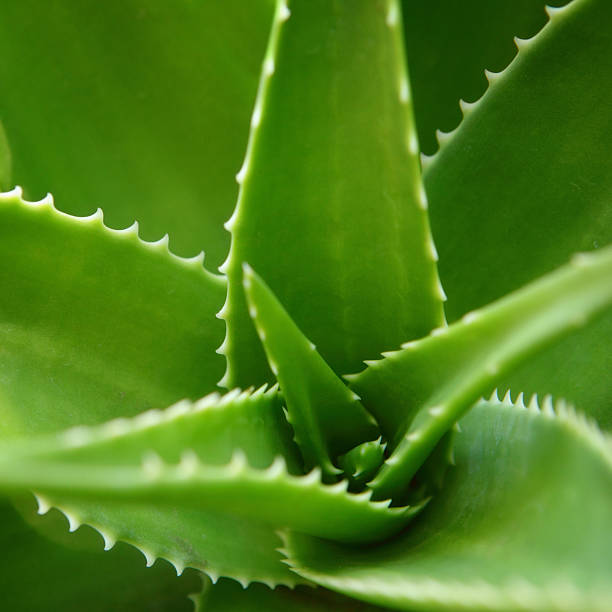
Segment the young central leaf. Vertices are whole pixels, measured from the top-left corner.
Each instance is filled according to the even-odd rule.
[[[324,358],[338,374],[359,368],[361,361],[411,338],[420,337],[443,322],[442,301],[417,157],[418,146],[411,111],[411,99],[403,53],[398,3],[385,0],[333,3],[326,0],[297,0],[279,4],[264,65],[245,162],[238,176],[241,187],[237,209],[227,225],[232,234],[231,254],[222,268],[229,276],[228,300],[221,314],[229,329],[222,350],[228,358],[228,372],[222,383],[231,388],[273,380],[247,312],[242,285],[242,263],[247,261],[263,276],[301,330],[316,344]]]
[[[288,408],[288,419],[294,428],[296,440],[303,453],[307,469],[320,466],[325,476],[331,480],[342,471],[332,465],[336,458],[364,441],[375,438],[378,434],[376,423],[359,402],[359,397],[338,378],[317,352],[315,347],[299,330],[270,290],[251,268],[244,265],[244,285],[250,312],[264,347],[271,368],[277,376]]]

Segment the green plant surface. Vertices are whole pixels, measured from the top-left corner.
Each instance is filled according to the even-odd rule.
[[[115,229],[140,221],[143,239],[155,240],[170,232],[172,251],[181,255],[194,256],[205,247],[211,265],[221,264],[230,242],[221,225],[234,204],[238,187],[232,179],[243,156],[259,70],[273,8],[273,0],[215,0],[167,2],[160,0],[111,0],[107,2],[59,0],[41,3],[34,0],[6,0],[0,9],[0,79],[2,85],[2,119],[13,156],[13,183],[22,184],[29,199],[39,199],[51,190],[63,211],[84,216],[103,206],[107,223]],[[0,173],[0,187],[8,188]],[[49,147],[59,152],[50,155]]]
[[[375,438],[378,434],[376,423],[359,402],[359,397],[339,380],[317,352],[314,344],[304,337],[270,290],[249,266],[245,265],[243,284],[249,307],[249,311],[265,350],[270,367],[277,377],[287,405],[287,419],[292,426],[308,470],[320,465],[325,476],[332,479],[341,471],[333,465],[337,458],[359,445],[362,441]]]
[[[257,612],[261,610],[272,612],[283,612],[289,609],[296,612],[310,612],[314,610],[320,610],[324,612],[384,612],[383,608],[345,597],[333,592],[320,589],[315,590],[309,587],[299,586],[292,589],[281,587],[271,590],[262,585],[254,584],[243,590],[235,581],[224,579],[213,585],[211,581],[206,580],[201,593],[193,596],[196,612],[232,612],[238,610],[245,612]]]
[[[2,521],[1,544],[5,553],[0,558],[0,571],[2,575],[2,606],[8,610],[61,610],[78,612],[86,605],[88,610],[103,612],[114,610],[125,612],[143,612],[158,609],[171,609],[177,612],[189,612],[192,608],[187,595],[199,587],[199,579],[194,569],[177,579],[175,569],[166,563],[158,563],[153,567],[146,567],[139,551],[124,543],[119,543],[110,551],[103,550],[100,535],[91,528],[83,527],[76,533],[68,533],[66,518],[57,509],[42,517],[33,512],[34,500],[30,497],[16,504],[19,512],[5,499],[0,506],[0,514]],[[67,579],[78,576],[78,580]]]
[[[410,91],[404,63],[399,13],[390,27],[384,2],[362,3],[358,11],[324,0],[295,3],[287,20],[278,9],[264,63],[246,156],[238,177],[241,187],[236,210],[226,225],[232,234],[232,247],[222,270],[228,273],[228,300],[221,314],[229,328],[223,350],[229,360],[224,386],[260,384],[272,378],[247,311],[242,286],[242,264],[247,261],[268,284],[307,337],[316,344],[323,357],[338,374],[356,369],[364,358],[395,347],[401,340],[420,337],[443,322],[442,293],[438,279],[426,212],[427,200],[420,181],[417,138],[411,113]],[[299,232],[302,247],[296,250],[294,240]]]
[[[517,47],[513,38],[528,39],[537,33],[547,21],[544,3],[539,0],[465,0],[458,2],[443,0],[430,0],[426,3],[415,0],[402,0],[404,35],[414,100],[415,116],[421,150],[431,156],[438,148],[436,131],[449,132],[457,126],[462,116],[460,107],[481,97],[488,85],[484,70],[496,72],[503,70],[516,55]],[[547,5],[555,7],[567,4],[568,0],[547,1]]]
[[[437,608],[454,610],[461,608],[503,610],[526,609],[563,610],[608,610],[612,586],[610,579],[612,476],[612,440],[575,413],[573,408],[561,403],[554,406],[548,397],[540,408],[535,396],[526,409],[521,398],[513,405],[508,397],[503,404],[496,398],[478,403],[461,422],[462,432],[455,445],[456,467],[449,472],[443,490],[428,506],[403,537],[375,549],[359,550],[291,533],[286,539],[286,554],[300,573],[316,582],[353,596],[401,609]],[[566,530],[576,516],[581,516],[581,529]]]
[[[10,610],[273,610],[321,611],[456,610],[606,612],[612,607],[612,388],[612,186],[610,182],[612,59],[609,0],[560,0],[554,10],[538,0],[470,0],[463,3],[405,0],[290,0],[73,3],[7,0],[0,8],[0,81],[0,173],[0,360],[0,523],[2,604]]]
[[[451,136],[443,136],[439,152],[425,163],[424,178],[431,206],[431,220],[440,253],[440,274],[450,298],[446,311],[450,321],[513,290],[564,263],[575,252],[600,247],[612,241],[611,190],[608,155],[612,134],[608,106],[600,101],[608,99],[612,90],[612,58],[609,31],[599,26],[610,19],[610,2],[572,2],[565,10],[553,11],[550,21],[531,41],[519,41],[520,53],[502,74],[488,74],[492,85],[480,101],[464,108],[465,119]],[[598,417],[604,426],[611,426],[612,389],[608,375],[612,367],[610,353],[602,340],[612,333],[611,317],[529,364],[506,383],[529,392],[544,391],[567,397]],[[486,214],[494,206],[496,215]]]
[[[169,254],[166,239],[148,245],[138,237],[138,224],[118,232],[105,228],[101,210],[86,218],[72,218],[55,210],[51,196],[33,204],[24,201],[17,190],[0,196],[0,281],[3,287],[0,361],[2,374],[0,435],[58,429],[77,423],[92,423],[137,413],[149,408],[164,406],[184,397],[195,399],[213,390],[223,370],[223,360],[213,352],[223,336],[223,327],[214,317],[224,298],[225,280],[203,270],[201,256],[188,261]]]

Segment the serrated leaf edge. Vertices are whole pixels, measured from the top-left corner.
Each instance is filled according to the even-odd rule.
[[[225,284],[225,277],[211,272],[204,265],[205,256],[204,251],[193,257],[185,257],[175,254],[170,250],[168,233],[158,240],[148,241],[140,237],[138,221],[123,229],[115,229],[105,225],[103,209],[99,208],[91,215],[83,216],[77,216],[66,213],[56,208],[53,196],[49,193],[39,201],[29,201],[23,198],[23,189],[18,185],[11,190],[6,192],[0,192],[0,204],[17,204],[39,212],[48,211],[60,219],[73,223],[93,226],[97,226],[110,236],[122,239],[131,240],[148,250],[160,256],[169,258],[183,267],[203,273],[210,280]]]
[[[544,6],[547,17],[546,23],[530,38],[524,39],[515,36],[513,40],[517,50],[513,57],[506,67],[499,72],[495,72],[485,69],[484,73],[488,83],[487,87],[478,99],[471,102],[460,99],[458,103],[461,111],[461,118],[456,126],[448,131],[436,130],[435,137],[438,144],[438,149],[430,155],[421,153],[421,165],[424,175],[435,160],[462,127],[465,121],[483,101],[498,87],[498,83],[533,47],[541,38],[543,33],[549,31],[570,8],[575,2],[571,2],[561,7]]]

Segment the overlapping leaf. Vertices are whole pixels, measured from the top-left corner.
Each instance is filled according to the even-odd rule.
[[[392,455],[371,485],[384,498],[397,494],[405,487],[442,437],[481,394],[491,388],[517,364],[534,352],[573,329],[580,328],[612,304],[612,246],[598,252],[576,255],[570,264],[481,310],[470,313],[454,325],[436,330],[428,338],[404,345],[402,350],[388,354],[385,359],[371,363],[365,371],[351,378],[351,382],[363,399],[364,403],[376,416],[384,433],[391,443]]]
[[[205,249],[212,265],[221,263],[230,244],[222,225],[236,203],[237,187],[233,178],[241,163],[248,136],[248,124],[256,93],[258,73],[272,16],[273,1],[211,0],[166,2],[162,0],[97,0],[38,2],[34,0],[5,0],[0,9],[0,118],[4,121],[13,156],[13,183],[23,184],[28,198],[39,199],[49,190],[56,195],[61,210],[83,216],[102,206],[110,227],[123,227],[140,220],[144,238],[154,240],[169,232],[173,251],[190,257]],[[4,190],[13,185],[0,184]]]
[[[553,408],[548,398],[540,409],[534,400],[526,410],[521,403],[500,405],[498,400],[480,402],[461,423],[462,433],[457,435],[456,466],[449,474],[443,490],[400,538],[377,548],[357,549],[292,534],[287,537],[286,550],[294,570],[320,584],[359,599],[401,610],[441,609],[605,611],[612,605],[612,590],[609,579],[612,545],[612,450],[611,441],[562,402]]]
[[[267,282],[298,326],[317,346],[322,356],[337,373],[354,370],[364,357],[372,356],[405,340],[423,335],[442,322],[442,298],[425,208],[427,204],[420,182],[417,141],[411,113],[410,91],[403,54],[400,5],[396,0],[361,0],[351,3],[331,3],[326,0],[295,0],[279,3],[264,64],[245,162],[238,176],[241,186],[237,209],[227,225],[232,234],[231,254],[223,268],[228,273],[229,297],[221,315],[227,321],[228,333],[223,349],[229,361],[224,386],[260,384],[272,378],[248,314],[242,287],[242,264],[247,261]]]
[[[269,365],[276,375],[287,406],[288,419],[294,428],[295,438],[304,456],[306,468],[320,467],[328,480],[333,482],[340,471],[336,465],[338,457],[365,441],[374,439],[378,434],[378,429],[371,415],[365,411],[358,398],[333,372],[316,350],[315,346],[303,335],[270,290],[249,266],[244,267],[244,288],[249,306],[249,311],[265,350]]]
[[[546,22],[545,5],[561,6],[569,0],[463,0],[459,2],[444,0],[402,0],[406,50],[414,98],[415,118],[422,152],[431,155],[437,148],[436,131],[448,132],[458,125],[461,116],[458,100],[473,101],[480,97],[488,85],[483,70],[498,71],[506,67],[516,53],[513,37],[527,38],[533,36]]]
[[[293,589],[281,587],[271,590],[261,585],[252,585],[245,589],[241,588],[235,581],[227,580],[221,580],[214,585],[207,580],[201,593],[193,597],[196,612],[258,612],[262,610],[269,612],[285,612],[289,609],[293,612],[384,612],[384,609],[348,598],[322,588],[315,588],[303,586],[298,586]]]
[[[38,203],[25,203],[17,190],[0,196],[0,355],[0,436],[53,430],[75,424],[92,423],[166,406],[184,397],[197,398],[211,391],[223,370],[223,360],[213,352],[223,336],[223,326],[213,315],[223,302],[225,281],[203,269],[201,257],[186,261],[169,254],[166,241],[147,245],[139,239],[136,225],[123,231],[112,231],[103,226],[101,211],[88,218],[70,217],[56,211],[50,197]]]
[[[200,583],[194,572],[177,579],[175,570],[168,563],[158,563],[152,568],[146,568],[140,553],[127,545],[119,545],[109,552],[103,551],[100,536],[91,529],[81,528],[78,534],[68,534],[65,517],[56,512],[40,518],[33,512],[34,500],[30,497],[25,504],[19,504],[22,513],[36,517],[26,523],[16,510],[4,500],[0,502],[1,531],[0,538],[3,553],[0,557],[0,580],[3,608],[7,610],[62,610],[66,612],[81,612],[85,606],[93,612],[149,612],[153,601],[160,612],[191,612],[191,606],[186,596]]]
[[[440,255],[440,274],[449,297],[447,316],[453,321],[466,312],[494,300],[562,264],[573,252],[603,247],[612,241],[612,190],[609,156],[612,128],[608,103],[612,90],[612,33],[606,25],[612,18],[612,4],[606,0],[575,0],[562,10],[553,12],[549,23],[534,39],[521,43],[517,57],[501,75],[490,75],[491,85],[481,100],[466,110],[463,122],[425,167],[425,184],[431,203],[431,221]],[[510,382],[514,388],[553,392],[567,397],[612,426],[612,388],[606,380],[612,364],[608,343],[612,333],[612,314],[596,326],[528,365]]]
[[[172,561],[180,572],[186,566],[196,567],[214,576],[221,574],[245,581],[257,580],[271,584],[293,584],[293,576],[279,560],[276,530],[286,528],[348,542],[377,541],[399,531],[420,508],[388,508],[389,502],[370,502],[370,492],[357,495],[346,494],[347,481],[331,486],[321,485],[319,469],[303,477],[290,474],[297,471],[295,451],[274,390],[264,394],[263,389],[253,394],[233,392],[222,398],[213,395],[196,404],[180,403],[163,412],[155,411],[93,427],[78,426],[61,434],[15,441],[4,444],[0,456],[0,488],[6,491],[36,490],[43,511],[50,505],[60,506],[75,529],[82,521],[99,529],[109,548],[118,538],[140,547],[149,562],[160,556]]]

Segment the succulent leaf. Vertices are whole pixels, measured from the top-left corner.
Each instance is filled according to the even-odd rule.
[[[159,557],[169,560],[180,574],[186,566],[199,569],[215,579],[220,575],[230,575],[246,584],[256,579],[269,584],[294,584],[297,579],[280,560],[280,541],[273,528],[247,513],[255,502],[249,500],[248,489],[261,480],[271,494],[270,502],[277,500],[274,493],[276,479],[289,481],[291,487],[297,481],[288,471],[298,472],[296,452],[275,391],[261,389],[252,393],[232,392],[222,397],[214,394],[194,403],[183,401],[163,411],[152,410],[130,419],[118,419],[93,427],[79,426],[59,433],[5,442],[2,448],[4,464],[9,472],[17,464],[33,477],[44,476],[46,469],[60,487],[54,491],[28,484],[25,489],[36,490],[41,514],[56,506],[67,515],[72,532],[82,524],[91,525],[102,534],[106,548],[112,548],[117,541],[126,542],[141,550],[149,566]],[[231,500],[221,490],[211,491],[213,508],[199,502],[207,476],[212,487],[235,484],[235,506],[242,506],[248,516],[231,514]],[[169,466],[166,475],[182,492],[177,495],[154,478],[163,466]],[[96,482],[97,493],[81,495],[73,472],[86,488]],[[373,513],[385,513],[376,506]],[[309,487],[321,486],[311,480]]]
[[[443,489],[402,536],[377,548],[352,548],[291,533],[286,538],[285,547],[292,567],[305,577],[327,587],[356,598],[402,610],[443,609],[605,611],[612,605],[612,590],[609,579],[612,545],[612,445],[610,439],[561,401],[554,406],[548,397],[540,408],[535,397],[526,409],[520,399],[514,404],[493,399],[479,402],[461,422],[461,432],[456,435],[456,466],[450,470]]]
[[[295,432],[295,438],[302,452],[307,470],[319,466],[328,482],[334,482],[341,471],[335,465],[338,457],[364,441],[378,437],[378,429],[374,420],[363,408],[357,395],[339,379],[319,354],[314,346],[300,331],[271,291],[250,267],[244,266],[244,289],[250,313],[266,353],[269,365],[277,377],[287,406],[287,417]]]
[[[142,219],[145,238],[171,231],[174,253],[195,253],[204,240],[216,265],[230,240],[218,224],[238,191],[238,203],[225,227],[231,234],[231,248],[218,277],[203,268],[203,253],[188,260],[169,251],[167,235],[153,244],[140,238],[137,222],[123,231],[106,228],[100,211],[81,219],[56,210],[51,196],[27,203],[18,188],[0,197],[0,493],[12,496],[0,504],[0,593],[9,609],[181,610],[179,598],[196,576],[204,576],[204,589],[190,598],[198,611],[247,610],[476,610],[544,612],[606,612],[612,608],[612,438],[601,428],[612,427],[612,245],[612,188],[610,168],[612,68],[611,4],[605,0],[556,0],[541,31],[543,0],[467,0],[455,6],[441,0],[274,0],[205,0],[92,2],[8,0],[0,7],[0,137],[0,189],[15,175],[30,195],[51,188],[72,214],[102,203],[113,227]],[[524,393],[477,399],[495,386],[567,397],[600,421],[590,421],[564,400],[523,401]],[[442,258],[442,278],[451,295],[447,325],[426,196]],[[453,131],[452,97],[479,96],[485,79],[490,85],[480,100],[458,103],[464,118]],[[435,117],[440,118],[437,153],[419,158],[418,128],[427,153]],[[233,184],[253,102],[246,156]],[[468,74],[481,62],[486,69],[477,84]],[[509,65],[512,32],[518,52]]]
[[[369,365],[362,373],[351,378],[351,384],[361,396],[365,405],[374,414],[391,444],[392,455],[370,485],[383,499],[395,495],[405,487],[442,437],[482,393],[486,392],[519,361],[561,335],[582,326],[612,303],[612,246],[600,251],[576,255],[569,265],[482,309],[468,314],[461,320],[449,327],[436,330],[427,338],[404,345],[403,349]]]
[[[402,42],[400,5],[396,0],[362,0],[350,3],[321,0],[292,0],[289,4],[279,2],[261,78],[245,162],[237,177],[241,185],[237,208],[226,226],[233,233],[230,254],[222,269],[229,277],[228,300],[221,314],[228,328],[224,349],[229,367],[222,384],[229,388],[273,381],[249,317],[242,285],[242,264],[247,261],[267,282],[298,326],[317,346],[322,356],[338,374],[356,369],[361,360],[428,332],[443,322],[443,294],[438,279],[418,161],[418,146],[411,110],[411,101]]]
[[[139,238],[137,224],[125,230],[110,230],[104,226],[101,211],[84,218],[71,217],[56,210],[50,195],[35,204],[22,200],[19,189],[0,195],[0,283],[5,289],[0,297],[0,368],[3,376],[0,392],[0,436],[55,430],[76,423],[88,424],[135,414],[151,407],[164,406],[186,396],[194,399],[213,390],[223,367],[223,360],[213,352],[223,335],[222,326],[213,316],[223,300],[225,280],[204,270],[201,257],[187,260],[169,254],[166,240],[147,244]]]
[[[425,184],[430,203],[431,222],[440,256],[440,274],[448,294],[447,315],[450,322],[558,267],[574,252],[600,248],[612,242],[612,188],[609,158],[612,129],[608,103],[612,90],[612,36],[607,25],[612,18],[612,4],[606,0],[575,0],[559,11],[552,11],[548,24],[532,39],[521,42],[519,52],[508,68],[493,78],[485,95],[468,109],[462,122],[425,167]],[[601,340],[612,336],[612,314],[594,326],[525,365],[521,372],[504,382],[513,388],[564,395],[612,428],[612,386],[609,382],[612,360],[609,343]]]
[[[488,84],[483,69],[499,71],[508,65],[522,42],[539,31],[546,21],[545,4],[566,4],[568,0],[545,1],[541,0],[463,0],[459,2],[444,0],[402,0],[406,50],[414,99],[415,117],[422,151],[430,156],[439,148],[435,132],[440,129],[443,134],[452,131],[461,120],[461,111],[482,95]],[[519,37],[515,44],[513,37]]]
[[[154,567],[146,567],[139,552],[124,544],[119,544],[110,551],[102,551],[100,534],[89,528],[81,528],[77,534],[67,534],[66,518],[57,511],[52,511],[45,517],[37,516],[33,510],[34,500],[30,495],[26,504],[20,503],[20,512],[34,515],[26,522],[7,500],[0,500],[0,545],[4,553],[0,556],[0,583],[2,587],[2,605],[4,609],[17,611],[32,610],[61,610],[65,612],[81,612],[84,606],[93,612],[150,612],[152,602],[161,609],[176,612],[191,612],[190,604],[185,596],[199,584],[198,578],[192,574],[177,579],[175,570],[168,563],[156,563]],[[65,539],[60,537],[61,532],[66,533]]]
[[[52,191],[63,211],[76,215],[89,215],[102,206],[109,226],[119,229],[139,220],[143,238],[153,241],[168,232],[173,252],[190,257],[205,248],[212,266],[221,264],[230,242],[221,225],[234,206],[237,190],[233,177],[240,165],[248,135],[249,118],[255,96],[260,62],[264,53],[274,1],[213,0],[164,2],[159,0],[108,0],[101,4],[95,0],[39,2],[35,0],[5,0],[0,8],[0,116],[4,123],[13,154],[13,181],[24,186],[27,197],[37,199]]]
[[[74,428],[61,433],[6,442],[0,453],[0,489],[10,492],[36,490],[42,512],[57,505],[69,518],[72,531],[83,523],[96,527],[111,547],[118,538],[133,544],[142,551],[150,564],[158,556],[169,559],[180,573],[186,565],[214,575],[227,575],[246,582],[257,580],[272,584],[293,584],[292,574],[279,561],[275,531],[283,527],[348,542],[376,541],[399,531],[421,507],[388,508],[389,502],[370,502],[371,492],[355,495],[346,493],[347,481],[326,487],[320,480],[320,469],[299,477],[288,471],[295,462],[289,436],[279,421],[280,409],[275,390],[264,393],[262,389],[253,394],[232,392],[223,397],[211,396],[194,405],[184,401],[162,412],[149,412],[130,419],[119,419],[99,426]],[[228,441],[241,446],[229,447]]]

